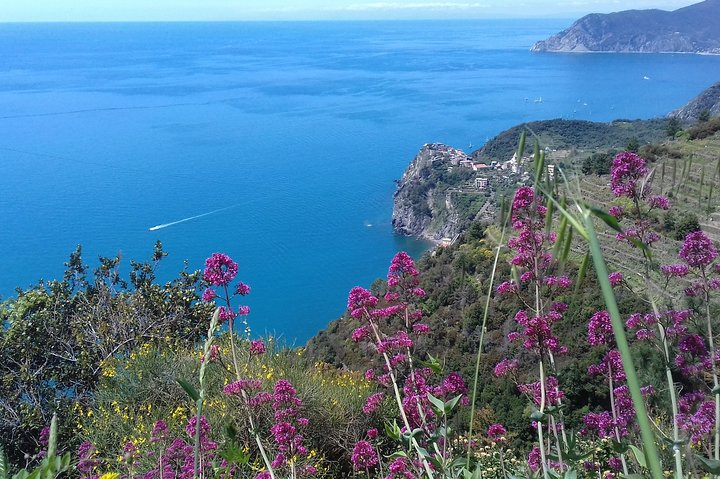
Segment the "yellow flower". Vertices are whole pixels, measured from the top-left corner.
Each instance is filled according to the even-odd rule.
[[[102,475],[101,475],[99,479],[118,479],[120,475],[119,473],[115,472],[108,472]]]

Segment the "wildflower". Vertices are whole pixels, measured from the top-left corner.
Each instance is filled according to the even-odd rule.
[[[375,451],[372,445],[367,441],[361,440],[356,443],[351,456],[351,460],[354,470],[358,471],[371,469],[377,465],[378,461],[377,453]]]
[[[612,287],[616,287],[622,283],[624,278],[622,273],[620,272],[613,272],[608,275],[608,278],[610,282]]]
[[[248,295],[250,292],[250,287],[246,284],[242,282],[239,282],[236,287],[235,292],[236,294],[244,296]]]
[[[661,272],[668,278],[675,277],[683,277],[687,275],[689,271],[688,265],[683,263],[678,264],[664,265],[660,267]]]
[[[224,394],[229,395],[237,395],[244,391],[248,392],[252,390],[257,390],[261,389],[262,385],[261,381],[257,379],[242,379],[237,381],[230,383],[224,386],[223,390]]]
[[[203,279],[212,285],[221,286],[227,286],[235,277],[238,271],[238,265],[226,255],[221,253],[214,253],[206,261],[205,269],[203,275]]]
[[[608,209],[608,213],[618,219],[621,219],[624,214],[624,208],[621,206],[612,206]]]
[[[593,346],[596,346],[608,343],[613,336],[613,331],[609,314],[607,311],[597,311],[591,318],[588,324],[588,343]]]
[[[651,208],[656,208],[666,210],[668,210],[670,206],[670,203],[668,198],[664,196],[657,195],[649,198],[647,202]]]
[[[694,444],[699,442],[714,429],[715,413],[715,405],[713,401],[705,399],[704,395],[700,392],[693,392],[681,396],[678,402],[678,406],[679,412],[677,418],[678,423],[681,429],[690,435],[691,440]]]
[[[640,198],[641,194],[638,190],[638,182],[648,174],[645,160],[636,154],[631,152],[621,152],[615,156],[611,168],[611,188],[615,196],[624,196],[630,198]]]
[[[245,316],[249,315],[250,311],[250,310],[249,306],[239,306],[237,315],[240,316]]]
[[[511,281],[506,281],[502,283],[497,287],[496,292],[501,295],[506,294],[512,293],[516,293],[517,291],[517,286]]]
[[[496,377],[502,377],[517,369],[519,365],[519,361],[516,359],[508,359],[506,358],[501,361],[495,366],[494,373]]]
[[[166,422],[162,420],[159,420],[154,423],[151,433],[150,443],[166,440],[167,438],[168,430],[168,426]]]
[[[228,321],[234,318],[235,318],[236,314],[230,309],[224,306],[220,306],[222,307],[219,307],[219,319],[220,323]]]
[[[527,464],[530,469],[534,472],[536,472],[540,469],[542,461],[541,457],[541,453],[538,447],[534,447],[529,454],[527,460]]]
[[[365,404],[362,409],[364,414],[371,414],[378,410],[386,394],[380,392],[372,394],[368,397]]]
[[[376,306],[378,301],[377,297],[373,296],[369,291],[356,285],[350,292],[348,299],[348,310],[350,310],[352,317],[358,319],[360,318],[372,308]]]
[[[207,287],[204,291],[202,295],[202,301],[206,302],[210,302],[214,300],[217,296],[216,292],[211,288]]]
[[[368,430],[367,431],[367,437],[372,440],[377,438],[379,433],[377,428],[372,428]]]
[[[504,440],[504,437],[507,433],[507,431],[503,425],[498,423],[490,425],[487,430],[487,436],[491,439],[495,441],[500,441]]]
[[[249,351],[251,355],[261,355],[265,353],[266,352],[266,348],[264,343],[260,340],[253,340],[250,342],[250,346]]]
[[[695,231],[690,233],[686,236],[678,256],[686,262],[689,266],[702,269],[709,265],[718,255],[717,251],[711,239],[702,231]]]

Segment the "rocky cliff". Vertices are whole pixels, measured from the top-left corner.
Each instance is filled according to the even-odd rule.
[[[670,117],[676,117],[685,121],[697,121],[702,113],[706,111],[712,116],[720,116],[720,81],[705,90],[683,107],[667,114]]]
[[[408,167],[399,181],[394,197],[392,224],[395,230],[399,233],[438,242],[445,238],[452,238],[459,232],[460,224],[458,212],[453,203],[449,184],[472,175],[470,169],[460,167],[461,162],[471,161],[463,151],[441,144],[425,144]],[[453,178],[453,182],[448,182],[449,177]]]
[[[532,46],[531,51],[564,52],[633,52],[650,53],[673,52],[720,54],[720,0],[707,0],[674,11],[652,10],[630,10],[606,14],[590,14],[577,21],[567,29],[543,41],[539,41]]]

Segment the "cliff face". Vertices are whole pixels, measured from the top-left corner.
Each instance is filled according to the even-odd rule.
[[[408,167],[399,181],[394,197],[392,224],[395,230],[402,234],[438,242],[444,238],[453,238],[459,231],[458,213],[452,202],[452,196],[443,183],[441,176],[450,168],[470,159],[461,151],[443,144],[428,144],[423,147]]]
[[[720,81],[705,90],[683,107],[668,114],[669,117],[676,117],[685,121],[697,121],[703,111],[709,112],[711,116],[720,116]]]
[[[674,11],[652,10],[630,10],[607,14],[590,14],[577,21],[567,29],[543,41],[539,41],[532,46],[531,51],[564,52],[633,52],[650,53],[675,52],[720,54],[720,0],[707,0]]]

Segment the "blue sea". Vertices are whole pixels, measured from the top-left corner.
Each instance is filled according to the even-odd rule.
[[[81,243],[86,261],[95,266],[98,256],[122,255],[125,261],[149,259],[157,239],[170,254],[157,271],[162,281],[175,277],[185,262],[194,271],[215,251],[226,252],[240,264],[239,278],[252,286],[250,320],[255,334],[273,333],[292,343],[301,343],[343,312],[349,288],[385,276],[390,259],[398,249],[421,255],[427,244],[394,235],[390,223],[394,182],[424,143],[444,142],[470,152],[501,131],[523,121],[563,117],[603,121],[619,118],[647,118],[662,115],[681,105],[720,78],[720,57],[688,55],[568,54],[530,54],[530,44],[568,26],[570,20],[484,21],[265,23],[0,24],[0,295],[5,298],[41,279],[59,277],[69,254]]]

